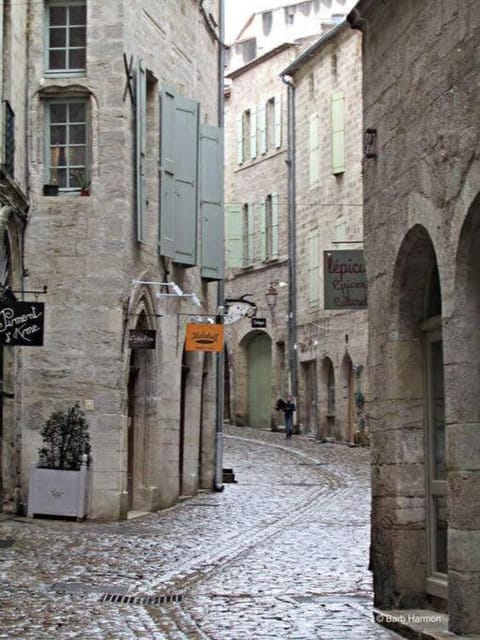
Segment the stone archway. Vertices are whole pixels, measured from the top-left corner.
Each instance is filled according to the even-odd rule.
[[[449,592],[455,595],[449,603],[449,630],[459,634],[474,634],[480,632],[480,612],[478,606],[478,594],[480,590],[480,575],[478,570],[480,527],[480,405],[478,398],[480,387],[480,251],[480,192],[470,206],[461,231],[456,259],[454,314],[445,322],[445,377],[449,381],[447,404],[447,440],[449,467],[448,480],[448,512],[449,516],[448,543],[449,547],[448,570]]]
[[[446,593],[444,581],[429,582],[429,560],[431,549],[434,500],[443,498],[443,489],[431,473],[433,466],[428,443],[434,426],[444,425],[443,398],[442,330],[440,278],[433,243],[426,229],[416,224],[404,238],[397,255],[393,270],[390,297],[387,303],[391,311],[388,332],[382,344],[370,343],[370,350],[381,349],[382,357],[374,372],[376,396],[372,409],[378,419],[371,434],[374,459],[372,474],[372,525],[371,558],[375,590],[375,604],[383,608],[421,606],[426,602],[428,589],[436,590],[436,598]],[[408,523],[403,520],[405,512],[409,513]]]
[[[337,405],[337,411],[339,426],[343,439],[349,442],[353,442],[355,429],[354,394],[354,378],[352,361],[349,354],[345,352],[340,369],[340,383],[338,391],[342,396],[338,398]]]
[[[335,375],[332,361],[327,355],[322,360],[320,368],[319,393],[318,405],[319,407],[319,437],[335,437]]]
[[[131,349],[128,380],[127,443],[127,511],[151,511],[154,507],[150,494],[152,466],[151,436],[154,425],[156,412],[155,401],[155,349]],[[138,308],[142,308],[137,318],[135,329],[151,329],[149,318],[141,303]]]

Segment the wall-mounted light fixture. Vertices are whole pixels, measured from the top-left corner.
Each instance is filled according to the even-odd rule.
[[[364,133],[364,145],[363,154],[365,159],[377,158],[377,130],[373,128],[367,128]]]
[[[273,316],[273,311],[276,305],[277,301],[278,292],[275,287],[273,283],[270,283],[270,285],[265,295],[267,303],[267,305],[269,308]]]

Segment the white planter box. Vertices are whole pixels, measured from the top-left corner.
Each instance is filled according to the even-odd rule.
[[[27,513],[30,518],[36,515],[52,515],[76,517],[78,519],[86,518],[88,505],[88,468],[86,464],[82,464],[80,471],[49,469],[33,467],[30,471]]]

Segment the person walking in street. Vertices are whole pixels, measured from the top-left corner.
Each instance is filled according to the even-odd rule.
[[[284,411],[285,419],[285,428],[286,438],[291,438],[293,431],[293,414],[296,410],[295,404],[291,395],[287,393],[286,401],[278,400],[276,407],[278,411],[279,410]]]

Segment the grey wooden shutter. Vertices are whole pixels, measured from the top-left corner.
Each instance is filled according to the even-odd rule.
[[[136,76],[135,115],[136,123],[135,156],[136,164],[135,168],[136,174],[136,240],[139,242],[145,242],[146,191],[145,178],[146,168],[146,72],[141,59],[137,61]]]
[[[226,245],[226,260],[227,266],[231,268],[240,267],[244,266],[243,245],[243,226],[242,207],[239,205],[230,205],[225,208]]]
[[[271,197],[272,199],[271,224],[271,258],[277,258],[279,254],[278,238],[279,218],[279,193],[273,193]]]
[[[223,201],[223,130],[217,127],[202,125],[200,129],[200,183],[201,239],[201,277],[210,280],[221,280],[224,276],[224,224]]]
[[[198,102],[178,96],[170,89],[164,89],[162,93],[161,118],[161,162],[160,173],[160,254],[169,257],[174,261],[187,266],[196,265],[197,253],[197,216],[198,154],[199,140],[198,121],[199,107]]]
[[[176,100],[175,139],[175,253],[173,259],[174,261],[187,266],[195,265],[197,260],[197,217],[198,201],[197,197],[199,144],[199,103],[177,95]]]
[[[175,147],[174,131],[175,125],[175,94],[171,89],[165,88],[161,94],[161,121],[160,125],[161,135],[160,162],[160,194],[159,198],[160,208],[159,233],[159,254],[171,258],[175,257],[175,161],[174,157]]]
[[[266,206],[264,202],[258,204],[258,218],[259,230],[260,234],[259,237],[259,257],[262,261],[266,260],[267,256],[267,243],[266,212]]]

